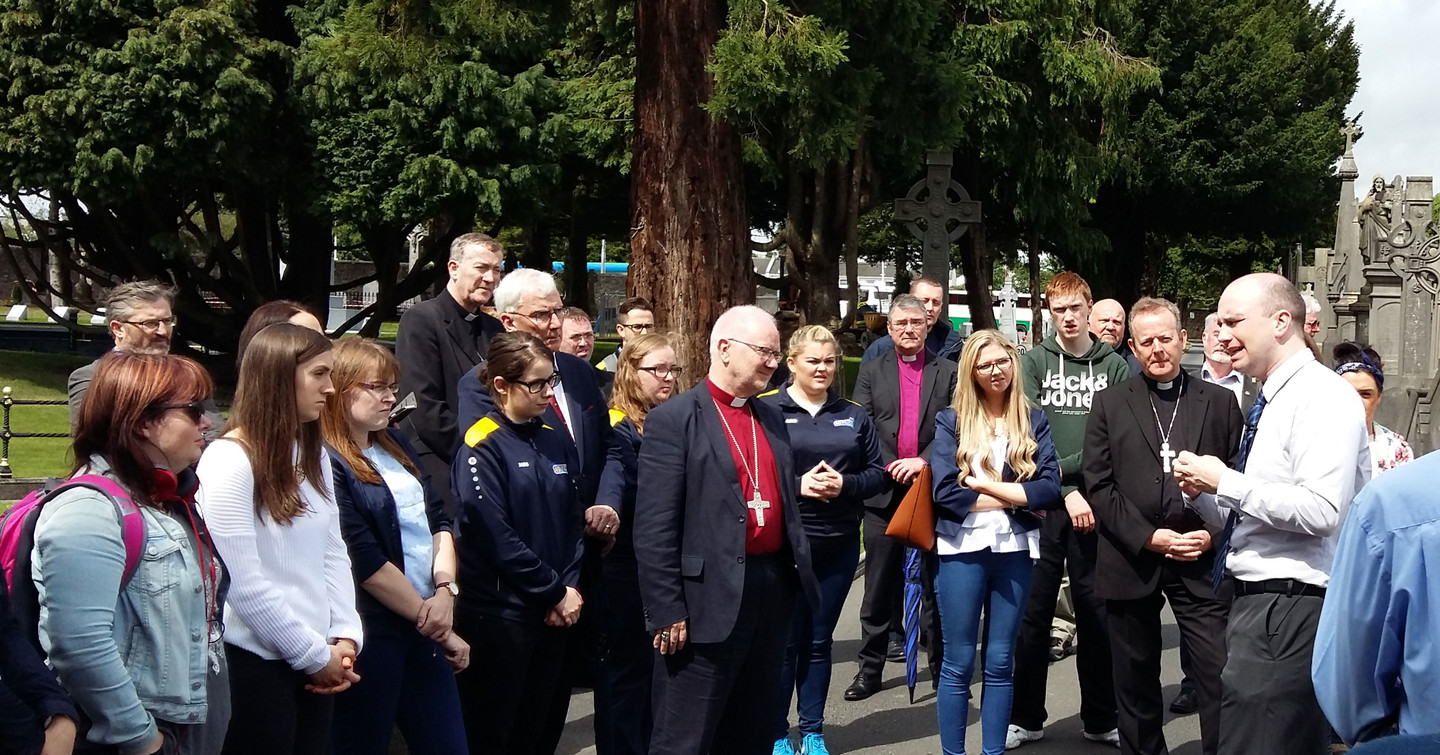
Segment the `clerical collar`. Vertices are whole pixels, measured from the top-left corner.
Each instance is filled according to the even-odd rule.
[[[720,388],[707,376],[706,383],[708,389],[715,401],[721,404],[730,406],[734,408],[740,408],[746,405],[748,399],[734,396]]]
[[[900,361],[907,363],[911,363],[915,362],[918,358],[920,354],[917,351],[917,354],[907,356],[903,355],[896,353]]]
[[[1147,376],[1145,378],[1146,382],[1155,390],[1161,392],[1166,392],[1171,391],[1183,384],[1183,371],[1170,381],[1157,381]]]

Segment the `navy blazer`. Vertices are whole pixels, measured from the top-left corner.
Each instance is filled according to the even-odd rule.
[[[357,589],[357,609],[363,619],[366,632],[414,630],[414,622],[391,611],[364,589],[362,583],[374,575],[388,562],[404,572],[404,560],[396,504],[391,490],[382,482],[378,484],[365,483],[356,476],[352,467],[340,454],[330,449],[330,457],[334,474],[335,496],[339,511],[341,531],[352,563],[352,572]],[[403,433],[392,428],[385,431],[399,445],[410,461],[421,473],[420,481],[424,490],[427,517],[432,535],[444,531],[453,532],[453,522],[418,453]]]
[[[620,559],[634,561],[633,538],[633,522],[638,484],[638,457],[642,442],[642,436],[629,417],[617,409],[611,409],[608,414],[619,455],[619,464],[607,465],[602,477],[597,499],[607,501],[617,501],[620,524],[614,544],[606,558],[608,562]]]
[[[956,426],[955,409],[944,409],[935,415],[935,437],[931,446],[932,496],[935,510],[937,535],[953,537],[961,535],[961,526],[978,498],[978,492],[965,486],[958,476]],[[1031,512],[1056,508],[1061,504],[1059,466],[1048,421],[1042,409],[1031,408],[1031,434],[1037,444],[1035,460],[1037,467],[1034,477],[1021,483],[1027,494],[1027,509]],[[1040,518],[1023,512],[1007,509],[1025,529],[1032,529],[1040,525]],[[1006,462],[1002,472],[1002,481],[1015,482],[1015,471]]]
[[[554,366],[560,374],[572,422],[577,426],[570,428],[579,466],[576,478],[582,500],[587,506],[602,503],[620,511],[620,500],[597,498],[601,477],[607,464],[621,464],[620,452],[614,439],[608,412],[608,405],[597,383],[597,371],[588,363],[570,354],[553,352]],[[494,404],[489,392],[479,383],[477,369],[463,374],[457,385],[459,430],[462,437],[481,418],[494,410]],[[551,408],[540,417],[548,425],[563,432],[562,418]]]
[[[638,489],[634,520],[634,543],[647,630],[653,632],[687,618],[690,642],[715,643],[727,639],[735,626],[745,580],[745,544],[748,515],[739,482],[739,475],[706,380],[696,387],[655,407],[645,419],[645,440],[639,452],[639,479],[648,482]],[[811,567],[810,550],[797,502],[798,490],[788,435],[778,409],[754,398],[748,402],[771,446],[783,495],[778,503],[783,515],[788,553],[783,547],[780,556],[813,608],[819,604],[819,588]]]

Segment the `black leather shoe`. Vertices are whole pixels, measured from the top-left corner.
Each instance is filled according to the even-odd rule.
[[[1172,702],[1169,707],[1170,712],[1180,715],[1188,715],[1196,713],[1198,709],[1198,704],[1196,693],[1192,690],[1183,688]]]
[[[881,683],[879,677],[863,674],[857,674],[852,683],[844,692],[844,699],[848,701],[859,701],[867,699],[880,691]]]
[[[892,662],[901,662],[905,661],[905,652],[903,643],[898,641],[891,640],[888,645],[886,655],[886,660]]]

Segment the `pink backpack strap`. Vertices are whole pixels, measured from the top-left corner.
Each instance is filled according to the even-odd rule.
[[[65,482],[64,486],[81,485],[97,489],[106,494],[116,507],[121,516],[122,536],[126,554],[121,586],[128,584],[138,567],[143,551],[145,537],[144,522],[139,510],[126,490],[115,481],[105,476],[92,474],[73,477]]]

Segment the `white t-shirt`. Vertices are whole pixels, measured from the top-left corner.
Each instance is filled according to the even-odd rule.
[[[1028,552],[1032,559],[1039,559],[1039,529],[1027,530],[1013,519],[1005,510],[970,512],[962,524],[962,531],[959,537],[937,536],[937,553],[942,556],[973,552],[988,549],[996,553]],[[998,427],[991,441],[988,458],[998,460],[997,466],[1002,467],[1008,455],[1008,439]],[[991,480],[984,463],[988,457],[978,453],[971,461],[970,474],[980,480]]]

